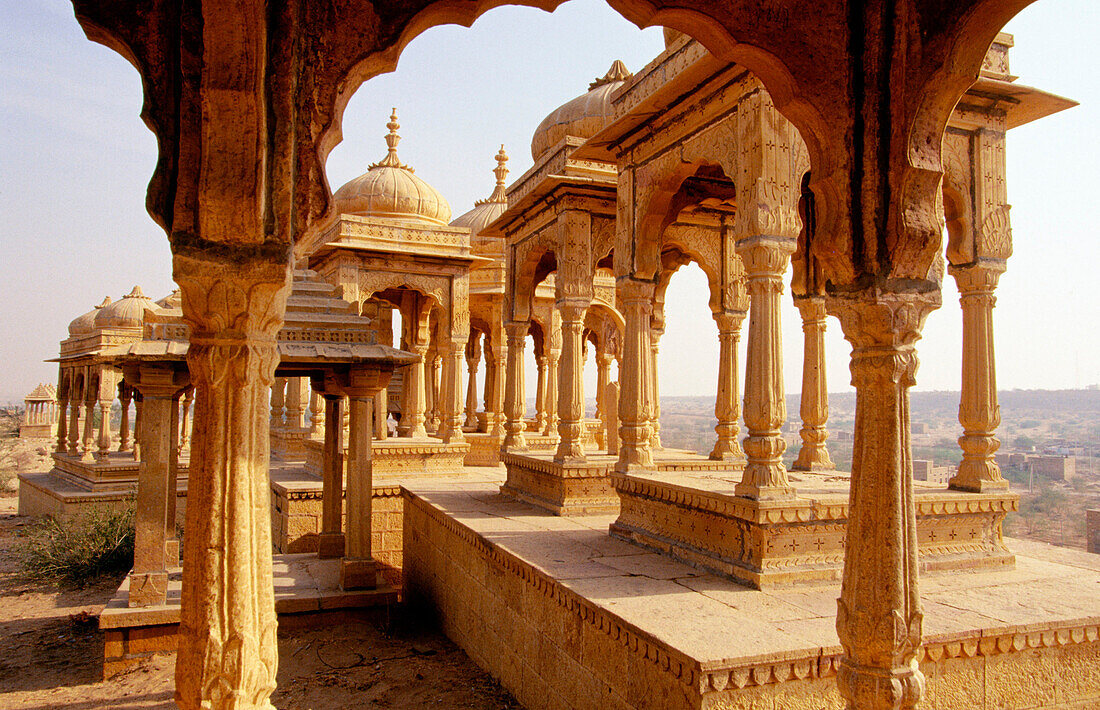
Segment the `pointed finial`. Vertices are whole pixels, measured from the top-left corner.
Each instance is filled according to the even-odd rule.
[[[506,203],[507,199],[505,181],[509,171],[506,164],[509,159],[502,144],[500,149],[496,155],[497,166],[493,171],[496,177],[496,185],[493,192],[488,198],[476,201],[475,206],[487,203]]]
[[[109,296],[105,296],[104,300],[100,304],[94,307],[97,309],[101,309],[111,304],[113,300]]]
[[[389,122],[386,125],[389,131],[385,138],[388,148],[387,155],[380,161],[369,166],[368,169],[373,169],[377,167],[391,167],[404,169],[410,172],[414,172],[411,168],[401,163],[397,155],[397,146],[400,142],[401,138],[397,132],[400,127],[397,117],[395,106],[392,110]]]
[[[135,285],[130,293],[125,296],[125,298],[144,298],[144,293],[140,286]]]
[[[611,83],[622,82],[630,79],[632,74],[621,60],[615,60],[608,71],[604,76],[593,81],[589,86],[589,91]]]

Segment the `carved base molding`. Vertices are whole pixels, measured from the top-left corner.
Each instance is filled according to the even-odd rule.
[[[660,475],[612,473],[610,481],[621,502],[619,517],[610,527],[611,535],[759,589],[841,579],[848,509],[848,495],[832,494],[778,501],[757,501],[717,490],[695,488],[662,480]],[[921,570],[936,570],[1012,568],[1016,559],[1004,544],[1001,527],[1007,513],[1018,509],[1018,495],[1007,492],[976,494],[936,490],[918,490],[916,496],[918,540]]]
[[[56,424],[45,423],[43,424],[21,424],[19,427],[19,438],[38,438],[49,439],[55,436],[56,430]]]
[[[20,515],[36,517],[46,515],[66,517],[94,509],[121,509],[132,505],[136,490],[136,468],[133,481],[103,482],[90,486],[82,478],[75,484],[72,476],[66,476],[56,468],[47,473],[20,474],[18,510]],[[182,514],[185,504],[187,489],[187,479],[183,475],[178,483],[177,510]]]
[[[305,442],[311,439],[311,429],[307,427],[303,428],[296,428],[280,427],[271,429],[271,453],[285,459],[290,458],[303,458],[306,454]]]
[[[610,485],[609,474],[616,461],[616,457],[594,454],[585,462],[553,462],[553,454],[530,454],[504,453],[500,457],[507,469],[507,481],[499,488],[503,494],[552,512],[556,515],[581,515],[617,512],[618,500]]]
[[[96,492],[117,491],[136,492],[139,462],[134,460],[131,452],[111,452],[105,460],[87,460],[67,454],[60,454],[52,453],[54,467],[49,474],[88,491]],[[185,449],[185,455],[181,457],[178,466],[178,480],[186,480],[188,473],[189,451]]]
[[[465,437],[466,441],[470,446],[470,450],[466,457],[464,462],[466,466],[497,466],[501,464],[501,453],[502,437],[484,433],[467,433]],[[557,448],[558,437],[554,436],[527,433],[525,437],[528,451],[539,452],[545,451],[552,452]]]
[[[471,447],[467,442],[447,443],[431,438],[390,438],[372,443],[373,475],[411,475],[429,473],[453,472],[461,470]],[[323,456],[323,442],[311,439],[304,441],[306,470],[317,476],[321,476]],[[344,472],[346,477],[347,449],[345,445],[344,456]]]

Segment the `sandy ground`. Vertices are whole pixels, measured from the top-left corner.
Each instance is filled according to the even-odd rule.
[[[61,710],[172,708],[174,656],[156,656],[110,681],[101,682],[103,639],[94,618],[120,581],[109,578],[78,591],[19,580],[10,551],[29,520],[16,516],[16,497],[0,495],[0,708],[11,710],[51,708]],[[413,619],[397,617],[384,629],[368,623],[345,623],[323,630],[280,632],[278,688],[272,699],[277,708],[323,710],[359,707],[408,709],[420,708],[500,709],[521,707],[455,645],[433,629],[419,628]]]

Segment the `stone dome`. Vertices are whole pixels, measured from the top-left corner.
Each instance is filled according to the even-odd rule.
[[[96,326],[96,318],[100,310],[110,305],[112,301],[110,297],[105,297],[103,302],[88,312],[71,321],[68,327],[69,336],[85,335],[95,332]]]
[[[506,210],[508,205],[505,187],[505,181],[508,171],[506,164],[508,157],[502,145],[496,156],[497,166],[493,171],[496,177],[496,185],[493,192],[488,198],[475,202],[474,208],[452,221],[451,226],[470,228],[471,236],[476,236],[487,226],[501,216]]]
[[[343,185],[334,195],[337,213],[362,216],[395,218],[420,221],[444,226],[451,220],[451,208],[442,195],[427,183],[415,175],[413,169],[401,163],[397,156],[397,146],[400,140],[397,130],[399,126],[395,108],[387,127],[390,131],[386,138],[388,152],[385,158],[369,167],[367,172]]]
[[[95,317],[95,327],[99,328],[110,327],[117,328],[121,327],[134,328],[143,326],[146,311],[156,308],[155,303],[144,294],[139,286],[135,286],[132,291],[120,300],[105,306],[101,308]]]
[[[567,136],[571,136],[586,139],[596,134],[613,116],[614,109],[611,103],[612,94],[632,75],[621,61],[616,60],[605,75],[591,83],[588,92],[564,104],[552,112],[540,123],[533,136],[531,146],[532,157],[536,162]]]

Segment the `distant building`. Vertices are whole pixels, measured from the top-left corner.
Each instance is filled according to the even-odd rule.
[[[848,431],[838,431],[835,433],[836,441],[841,442],[849,442],[853,441],[853,433]]]
[[[1073,456],[1050,455],[1033,455],[1027,457],[1027,464],[1035,474],[1043,476],[1052,480],[1069,481],[1075,476],[1075,466],[1076,460]]]
[[[929,428],[928,423],[911,423],[911,433],[915,435],[927,435],[929,432]]]
[[[916,480],[934,484],[946,484],[952,476],[954,469],[950,466],[934,466],[932,461],[928,460],[915,460],[912,462],[913,468],[913,479]]]

